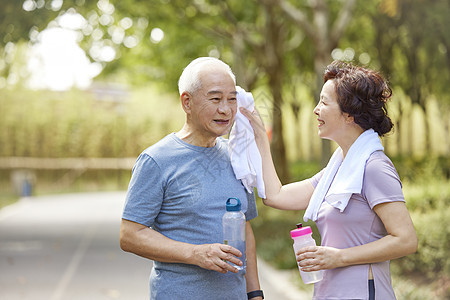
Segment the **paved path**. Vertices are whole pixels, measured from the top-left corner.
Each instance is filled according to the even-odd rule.
[[[125,194],[121,192],[110,193],[95,193],[56,195],[28,198],[0,210],[0,300],[55,300],[148,299],[148,279],[152,262],[122,251],[119,246],[118,239],[121,213]],[[259,266],[261,284],[268,300],[294,300],[311,299],[310,295],[298,291],[291,283],[288,274],[273,269],[261,260]]]

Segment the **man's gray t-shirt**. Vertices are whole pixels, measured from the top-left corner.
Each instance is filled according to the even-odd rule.
[[[200,244],[223,243],[222,222],[226,200],[231,197],[240,198],[247,221],[257,216],[254,194],[249,195],[240,181],[235,178],[227,150],[227,140],[219,137],[215,146],[210,148],[194,146],[186,143],[172,133],[144,151],[137,160],[132,173],[123,214],[123,218],[150,227],[171,239],[192,244]],[[204,269],[191,264],[165,263],[155,261],[150,278],[150,289],[151,299],[247,299],[244,274],[229,273],[225,274]]]

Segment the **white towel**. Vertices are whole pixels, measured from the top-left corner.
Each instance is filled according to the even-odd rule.
[[[250,111],[254,111],[254,100],[252,94],[238,86],[236,87],[237,95],[237,112],[235,118],[235,123],[230,133],[228,148],[230,155],[231,162],[236,178],[241,181],[249,193],[253,193],[253,188],[257,188],[258,194],[261,198],[265,198],[265,188],[262,175],[262,161],[261,156],[256,144],[253,129],[248,119],[239,111],[239,107],[243,107]]]
[[[355,193],[361,193],[366,162],[373,152],[379,150],[384,150],[377,133],[372,129],[368,129],[359,136],[351,146],[344,160],[343,153],[341,148],[336,149],[324,171],[324,173],[314,191],[304,215],[305,222],[309,219],[316,221],[318,217],[318,213],[321,205],[324,200],[334,207],[339,209],[342,213],[344,211],[352,194]]]

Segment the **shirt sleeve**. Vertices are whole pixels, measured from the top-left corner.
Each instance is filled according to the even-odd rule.
[[[369,159],[366,165],[363,183],[362,195],[368,202],[370,207],[372,208],[378,204],[383,203],[400,201],[405,202],[404,195],[403,195],[401,182],[398,174],[392,162],[383,154],[383,156],[377,154],[370,158]]]
[[[257,217],[258,215],[256,205],[255,196],[255,192],[251,193],[248,193],[246,190],[247,200],[247,211],[244,213],[247,221],[248,221]]]
[[[122,218],[128,220],[150,227],[154,224],[155,219],[159,212],[163,201],[164,193],[164,184],[160,168],[150,156],[146,154],[141,154],[134,165],[130,182],[128,189]]]

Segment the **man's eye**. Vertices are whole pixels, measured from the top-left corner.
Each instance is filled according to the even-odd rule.
[[[230,98],[229,101],[236,101],[238,99],[236,98]]]
[[[216,97],[215,98],[211,98],[211,100],[216,101],[220,101],[220,98]]]

